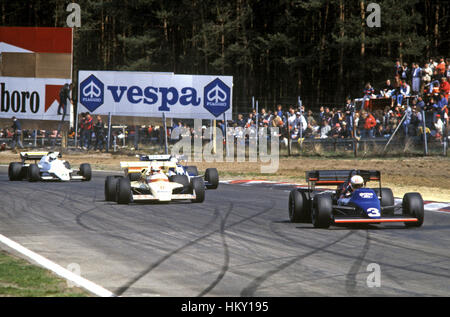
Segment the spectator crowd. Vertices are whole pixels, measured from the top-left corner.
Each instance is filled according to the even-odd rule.
[[[248,139],[256,136],[263,131],[256,128],[264,128],[277,127],[279,132],[278,136],[286,143],[289,138],[293,142],[308,139],[343,139],[352,138],[361,139],[382,138],[389,139],[395,131],[404,138],[422,137],[425,132],[428,138],[443,141],[448,134],[449,119],[448,100],[450,89],[450,60],[443,57],[438,59],[430,59],[421,65],[414,61],[410,66],[397,60],[393,68],[391,78],[386,79],[380,87],[374,87],[368,82],[361,92],[360,97],[353,100],[349,98],[342,105],[328,106],[320,106],[315,112],[303,105],[284,106],[280,104],[271,109],[262,108],[258,113],[255,108],[248,114],[239,113],[234,119],[226,122],[218,121],[218,126],[226,136],[233,135],[237,141],[244,136]],[[89,113],[81,113],[77,131],[71,130],[68,137],[74,139],[76,132],[79,143],[77,146],[85,150],[103,151],[106,147],[107,138],[106,127],[101,116],[94,117]],[[116,144],[125,139],[137,149],[140,143],[163,144],[164,136],[162,127],[149,125],[147,126],[133,126],[112,131],[112,143]],[[11,139],[12,145],[22,147],[20,138],[58,138],[57,131],[31,130],[21,130],[19,122],[14,121],[13,125],[0,131],[0,139]],[[200,137],[207,141],[211,136],[200,133],[208,128],[208,124],[202,126],[200,131],[194,131],[192,120],[174,121],[174,125],[166,131],[170,141],[175,142],[183,136]]]

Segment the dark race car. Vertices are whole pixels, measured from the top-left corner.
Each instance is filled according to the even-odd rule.
[[[326,228],[334,224],[353,224],[357,223],[374,224],[399,222],[404,224],[408,227],[420,227],[424,220],[424,205],[422,197],[419,193],[406,193],[401,203],[395,204],[393,193],[391,189],[381,187],[381,172],[372,170],[317,170],[306,172],[306,179],[308,183],[308,188],[298,188],[291,190],[289,198],[289,217],[291,222],[297,223],[301,222],[311,223],[317,228]],[[364,181],[364,186],[351,192],[348,199],[341,199],[343,192],[350,183],[350,179],[355,175],[360,175]],[[378,187],[368,189],[365,184],[371,181],[378,181]],[[323,186],[338,186],[335,190],[316,189],[316,185]]]

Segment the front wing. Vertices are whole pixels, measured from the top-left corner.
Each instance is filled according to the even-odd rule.
[[[334,223],[339,224],[348,224],[357,223],[361,224],[368,223],[394,223],[399,222],[403,223],[408,222],[418,222],[419,220],[418,218],[403,216],[405,215],[396,215],[382,216],[378,218],[370,218],[361,216],[339,215],[334,214],[334,220],[333,218]],[[333,205],[333,210],[348,211],[354,211],[356,208],[349,206],[345,206]],[[388,208],[401,208],[401,205],[382,207],[382,210]]]
[[[150,194],[133,194],[133,201],[163,201]],[[196,195],[192,194],[172,194],[171,196],[171,200],[167,200],[169,201],[176,200],[185,200],[196,199]]]

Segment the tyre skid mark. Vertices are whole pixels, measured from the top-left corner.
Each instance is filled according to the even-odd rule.
[[[304,259],[323,250],[332,246],[350,236],[355,232],[348,232],[343,236],[330,243],[318,248],[314,248],[313,250],[295,257],[289,261],[285,262],[273,269],[268,271],[265,273],[257,277],[241,291],[240,296],[245,297],[253,297],[255,293],[262,284],[268,279],[274,275],[282,271],[300,260]]]
[[[136,283],[142,278],[151,272],[159,266],[164,262],[173,256],[177,254],[183,250],[205,239],[221,231],[218,229],[192,240],[162,257],[161,259],[151,265],[145,270],[143,271],[134,278],[124,285],[117,290],[116,293],[119,296],[125,293],[130,287]],[[227,226],[224,226],[224,230],[234,226],[238,225],[265,213],[271,210],[275,204],[273,200],[271,206],[253,215],[246,217]],[[230,203],[230,213],[233,208],[233,203]]]

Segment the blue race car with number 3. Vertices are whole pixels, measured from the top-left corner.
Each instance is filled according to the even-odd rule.
[[[391,189],[381,187],[381,175],[380,171],[362,170],[319,170],[306,172],[306,178],[308,182],[308,188],[298,188],[291,190],[289,198],[289,217],[291,222],[300,222],[311,223],[317,228],[327,228],[334,224],[373,224],[402,222],[408,227],[420,227],[424,220],[424,204],[420,193],[409,193],[405,194],[401,203],[395,204],[394,196]],[[342,193],[354,175],[360,175],[364,181],[364,187],[356,189],[352,192],[348,199],[340,199]],[[317,190],[315,185],[326,186],[338,185],[337,190]],[[378,181],[380,185],[376,188],[366,188],[366,183],[370,181]]]

